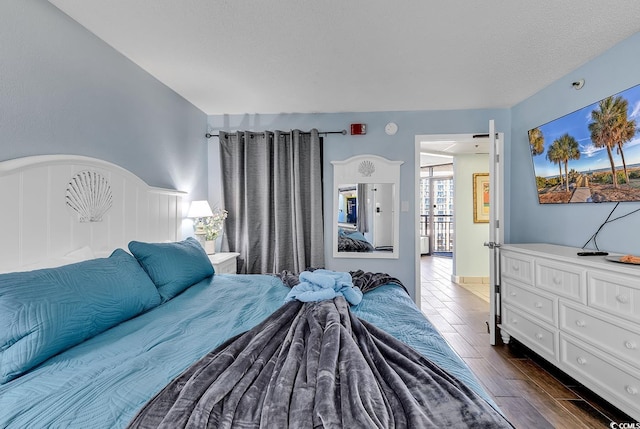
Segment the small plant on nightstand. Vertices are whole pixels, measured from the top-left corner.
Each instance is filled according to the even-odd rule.
[[[207,254],[211,254],[215,253],[215,241],[222,231],[223,230],[224,222],[227,217],[228,213],[226,210],[219,208],[212,209],[213,215],[204,219],[205,239],[205,249]]]

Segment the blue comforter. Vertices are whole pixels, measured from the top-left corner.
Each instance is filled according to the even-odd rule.
[[[216,275],[193,286],[180,295],[144,314],[121,324],[50,359],[30,372],[0,387],[0,427],[21,428],[29,427],[102,428],[125,427],[145,403],[175,377],[226,339],[254,327],[280,306],[290,289],[273,276],[256,276]],[[351,308],[356,315],[376,325],[410,346],[467,384],[482,396],[489,399],[473,375],[459,357],[455,354],[400,287],[387,285],[365,294],[359,305]]]

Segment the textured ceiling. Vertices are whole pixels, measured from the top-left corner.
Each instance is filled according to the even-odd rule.
[[[483,0],[410,0],[394,1],[372,0],[262,0],[49,0],[57,7],[161,81],[208,114],[379,111],[502,108],[514,105],[640,30],[640,0]]]

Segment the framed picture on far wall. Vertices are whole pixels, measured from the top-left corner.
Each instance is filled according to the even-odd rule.
[[[489,223],[489,173],[473,173],[473,219],[474,223]]]

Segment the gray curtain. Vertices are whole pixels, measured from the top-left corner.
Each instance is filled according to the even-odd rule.
[[[356,226],[358,231],[364,233],[369,231],[369,206],[368,202],[369,198],[368,191],[368,185],[365,183],[357,183],[357,215]]]
[[[296,130],[292,131],[219,133],[224,206],[229,215],[225,223],[229,250],[239,252],[239,273],[278,273],[284,270],[300,272],[309,267],[324,267],[324,247],[322,181],[322,147],[318,132],[314,129],[307,133]]]

